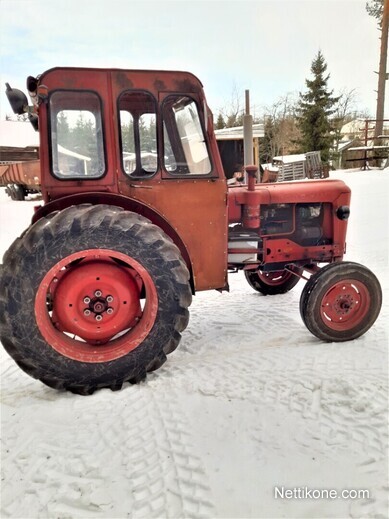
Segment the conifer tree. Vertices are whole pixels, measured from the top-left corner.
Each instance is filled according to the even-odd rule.
[[[225,128],[225,122],[222,114],[220,113],[219,113],[216,124],[215,129],[221,129]]]
[[[366,10],[368,14],[374,17],[379,20],[380,27],[382,24],[382,20],[384,8],[384,0],[372,0],[366,3]]]
[[[264,137],[265,138],[261,139],[259,150],[260,158],[260,163],[267,163],[271,162],[274,155],[274,139],[276,128],[275,130],[275,125],[271,117],[267,117],[264,124]]]
[[[329,74],[326,75],[327,65],[323,55],[320,50],[311,64],[312,80],[306,79],[307,92],[300,94],[297,111],[297,117],[298,125],[302,136],[298,143],[302,152],[315,151],[320,151],[322,160],[326,162],[329,158],[329,152],[333,138],[331,135],[332,128],[330,120],[330,116],[335,112],[335,107],[339,99],[332,96],[333,92],[328,90],[328,84]]]

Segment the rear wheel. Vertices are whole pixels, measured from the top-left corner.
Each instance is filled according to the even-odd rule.
[[[294,274],[289,271],[285,270],[267,272],[246,270],[245,275],[246,279],[251,287],[255,290],[265,295],[273,295],[285,293],[293,288],[300,280],[299,276]]]
[[[312,334],[325,341],[345,341],[354,339],[362,335],[373,325],[379,314],[382,302],[382,294],[380,285],[375,275],[368,269],[360,264],[349,262],[329,264],[312,276],[306,284],[301,295],[300,304],[300,311],[303,321]]]
[[[156,369],[166,361],[166,355],[175,349],[188,322],[188,307],[191,301],[188,271],[177,248],[163,232],[144,218],[115,206],[73,206],[37,222],[21,237],[5,256],[1,282],[0,305],[2,320],[1,340],[9,353],[26,372],[50,386],[83,394],[88,394],[101,387],[120,388],[125,381],[136,382],[145,378],[147,372]]]
[[[11,197],[12,200],[17,201],[21,201],[25,200],[25,191],[23,186],[18,184],[11,184],[7,186],[6,190],[7,194]]]

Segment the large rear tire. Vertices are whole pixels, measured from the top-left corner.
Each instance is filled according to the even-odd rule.
[[[374,274],[364,266],[353,262],[342,262],[327,265],[311,277],[306,284],[300,297],[300,313],[303,320],[310,332],[320,339],[329,342],[338,342],[356,339],[362,335],[373,325],[379,314],[382,302],[382,294],[379,282]]]
[[[177,248],[161,229],[139,215],[115,207],[102,205],[83,205],[71,207],[38,221],[19,238],[6,254],[0,280],[0,308],[1,340],[5,348],[22,369],[49,386],[82,394],[89,394],[100,388],[120,389],[125,381],[136,382],[144,379],[147,372],[155,370],[165,362],[166,355],[176,349],[189,318],[188,307],[192,300],[188,271]]]
[[[245,273],[246,280],[253,289],[265,295],[274,295],[286,293],[296,286],[300,279],[298,276],[286,270],[265,272],[261,271],[253,271],[247,270]]]

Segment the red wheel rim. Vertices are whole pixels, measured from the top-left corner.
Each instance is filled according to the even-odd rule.
[[[35,314],[37,324],[42,335],[51,347],[59,353],[74,360],[92,363],[111,361],[124,356],[142,343],[154,325],[158,308],[158,298],[155,286],[149,274],[141,264],[127,255],[107,249],[93,249],[78,252],[70,255],[53,266],[40,283],[35,300]]]
[[[263,272],[259,272],[257,273],[260,279],[266,284],[272,286],[276,286],[281,285],[288,279],[293,275],[289,272],[285,270],[280,270],[282,271]]]
[[[367,287],[359,281],[355,280],[344,280],[333,285],[323,296],[320,309],[322,319],[326,326],[337,331],[349,330],[361,323],[368,313],[371,303],[371,298]]]

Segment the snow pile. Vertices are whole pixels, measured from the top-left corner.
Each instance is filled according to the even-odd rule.
[[[384,294],[383,310],[374,327],[359,340],[338,344],[322,344],[306,330],[299,316],[299,297],[303,283],[284,296],[264,297],[250,289],[242,274],[230,275],[231,293],[199,293],[192,304],[190,323],[177,350],[163,367],[138,386],[126,386],[119,392],[104,390],[88,397],[56,392],[25,375],[2,350],[1,356],[2,394],[2,518],[177,518],[364,517],[387,518],[388,470],[387,466],[388,346],[389,257],[388,214],[389,170],[333,172],[331,177],[344,179],[353,190],[346,259],[366,264],[380,278]],[[2,191],[0,204],[1,230],[1,254],[28,223],[34,202],[10,202]],[[279,498],[274,489],[292,489],[368,490],[369,498]]]

